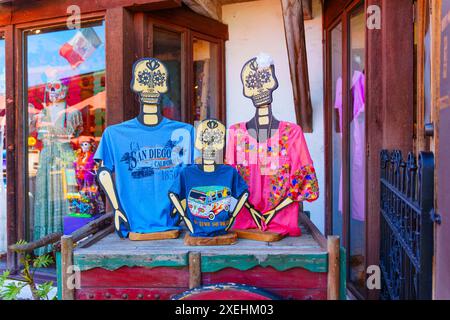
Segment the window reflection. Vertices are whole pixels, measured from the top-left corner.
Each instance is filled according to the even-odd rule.
[[[365,250],[364,246],[365,242],[365,185],[365,19],[363,9],[360,9],[350,17],[350,72],[349,77],[350,85],[349,100],[350,133],[349,141],[350,153],[350,224],[349,228],[350,242],[349,246],[350,254],[350,279],[359,289],[364,290],[365,286]]]
[[[6,235],[7,231],[6,220],[6,159],[6,101],[5,78],[5,41],[2,35],[0,33],[0,165],[2,174],[0,184],[0,253],[5,253],[7,248],[7,240]]]
[[[36,240],[55,232],[70,233],[104,212],[104,198],[95,182],[96,166],[92,158],[105,126],[106,93],[105,88],[105,52],[104,47],[105,31],[104,24],[100,22],[77,30],[43,30],[27,32],[25,36],[26,52],[28,127],[28,147],[29,211],[28,226],[29,238]],[[35,252],[41,254],[51,248],[41,248]]]
[[[218,45],[208,41],[198,39],[194,39],[193,46],[194,74],[194,121],[202,120],[208,118],[218,118],[217,87],[218,63],[217,59],[218,51]]]
[[[153,33],[153,56],[163,62],[167,68],[169,73],[169,89],[168,93],[162,95],[161,103],[162,105],[163,115],[171,119],[180,121],[182,120],[181,107],[182,100],[181,75],[181,48],[182,42],[181,37],[181,33],[158,28],[154,28]]]

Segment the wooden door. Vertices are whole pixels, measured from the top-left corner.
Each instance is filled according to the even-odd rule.
[[[434,61],[439,61],[434,80],[435,85],[435,121],[436,125],[435,146],[437,171],[436,172],[436,214],[440,214],[440,223],[437,223],[435,229],[435,268],[434,281],[435,285],[434,296],[435,299],[450,299],[450,251],[449,247],[450,241],[450,143],[450,68],[449,66],[450,54],[448,43],[450,39],[450,1],[433,1],[435,5],[432,12],[434,16],[436,36],[436,47]]]

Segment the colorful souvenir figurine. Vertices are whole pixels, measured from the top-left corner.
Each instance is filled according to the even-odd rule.
[[[178,219],[170,215],[171,203],[167,196],[168,191],[173,182],[177,179],[182,166],[193,162],[194,136],[194,129],[192,125],[170,120],[162,116],[160,102],[163,94],[168,93],[168,71],[162,62],[153,58],[144,58],[139,60],[134,64],[131,88],[139,97],[141,110],[137,118],[107,128],[103,134],[99,147],[94,158],[102,163],[98,173],[98,179],[110,202],[115,213],[114,221],[116,230],[120,237],[125,237],[129,236],[130,240],[148,240],[174,238],[179,237]],[[115,182],[111,175],[115,172]]]
[[[70,215],[75,215],[92,216],[92,215],[104,213],[104,205],[95,179],[96,175],[97,165],[94,160],[95,146],[95,141],[93,137],[85,136],[80,136],[78,140],[80,147],[76,152],[76,160],[74,164],[75,171],[78,188],[78,193],[68,195],[70,211]]]
[[[275,69],[272,59],[266,54],[261,54],[245,63],[241,73],[241,80],[243,84],[244,96],[251,99],[256,109],[255,117],[248,122],[235,124],[230,128],[226,156],[227,162],[237,168],[249,186],[250,195],[243,211],[237,218],[234,227],[238,232],[239,236],[263,241],[278,240],[284,235],[297,236],[301,234],[298,224],[299,202],[316,200],[319,194],[317,178],[301,127],[292,123],[277,120],[273,115],[272,111],[273,91],[278,88],[278,81],[275,74]],[[251,233],[241,231],[251,229]]]
[[[241,210],[248,197],[247,185],[234,167],[217,163],[218,152],[224,149],[225,141],[225,126],[217,120],[204,120],[198,125],[195,145],[202,153],[202,163],[185,167],[178,178],[170,189],[169,197],[185,223],[190,232],[185,239],[185,243],[189,245],[222,245],[235,243],[237,238],[236,233],[227,233]],[[183,206],[180,199],[186,199],[187,207]]]

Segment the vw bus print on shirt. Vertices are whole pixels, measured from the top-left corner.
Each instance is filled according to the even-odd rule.
[[[177,195],[180,199],[186,199],[187,204],[186,213],[193,226],[194,231],[191,236],[204,237],[211,237],[226,234],[225,230],[230,222],[233,199],[239,198],[248,188],[244,180],[233,167],[226,165],[216,165],[216,170],[213,172],[204,172],[198,165],[194,164],[183,168],[179,176],[175,181],[169,191]]]

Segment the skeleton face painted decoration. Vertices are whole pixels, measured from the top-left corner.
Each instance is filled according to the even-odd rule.
[[[202,151],[202,156],[203,160],[210,160],[214,161],[216,156],[216,152],[222,150],[225,144],[225,127],[222,123],[217,120],[207,120],[202,121],[197,128],[197,133],[196,137],[195,146],[197,149]]]
[[[139,95],[141,104],[158,105],[161,95],[168,91],[168,73],[167,69],[162,62],[154,58],[144,58],[135,62],[133,66],[133,78],[131,84],[131,89]]]
[[[56,81],[51,81],[47,83],[45,89],[45,93],[48,94],[48,98],[50,102],[55,103],[61,101],[62,101],[66,98],[67,92],[67,87],[59,80],[54,80]]]
[[[241,73],[241,80],[243,84],[245,97],[252,99],[254,106],[258,107],[271,104],[273,99],[272,94],[278,87],[278,81],[275,74],[275,68],[269,55],[261,54],[257,57],[253,58],[245,63]]]

